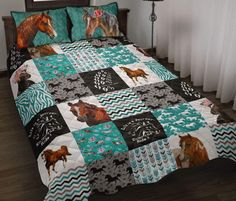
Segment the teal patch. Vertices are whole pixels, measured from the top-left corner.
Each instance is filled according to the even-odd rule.
[[[50,79],[62,77],[70,74],[74,74],[78,73],[76,71],[65,55],[61,54],[57,55],[54,55],[41,58],[33,59],[33,60],[39,71],[43,79],[44,80],[48,80]]]
[[[40,31],[38,31],[33,41],[33,45],[36,46],[38,46],[48,44],[66,42],[70,42],[67,25],[67,18],[66,9],[56,9],[54,10],[44,11],[44,13],[48,13],[52,20],[52,25],[58,36],[52,39],[49,35]],[[13,12],[11,13],[15,21],[16,25],[17,26],[18,26],[28,17],[34,14],[40,14],[43,12]]]
[[[117,128],[112,122],[107,122],[109,123],[105,123],[77,131],[73,132],[72,133],[77,143],[86,163],[90,163],[94,161],[102,159],[109,155],[110,156],[120,153],[128,151],[128,148],[121,134]]]
[[[153,113],[155,117],[156,117],[163,127],[165,132],[168,137],[172,135],[175,135],[179,133],[184,133],[197,130],[202,127],[206,127],[206,123],[204,119],[199,112],[195,110],[192,106],[187,103],[183,103],[176,106],[170,107],[163,109],[158,110],[154,112]]]
[[[129,49],[124,46],[120,45],[120,46],[111,47],[107,48],[98,48],[97,51],[101,58],[108,63],[110,67],[113,67],[119,65],[126,65],[130,64],[137,63],[141,60],[140,59],[132,53]]]
[[[170,151],[170,146],[167,139],[163,139],[135,149],[129,152],[131,166],[133,171],[134,177],[137,184],[142,184],[153,183],[158,181],[165,176],[170,173],[176,170],[178,168],[177,167],[174,156],[171,150]]]
[[[24,126],[38,113],[42,110],[48,107],[55,105],[54,99],[48,91],[45,83],[41,82],[33,85],[16,98],[16,105],[18,110]]]
[[[175,79],[179,78],[178,77],[169,71],[162,65],[156,61],[147,61],[149,62],[144,62],[144,64],[152,70],[158,77],[164,81]]]

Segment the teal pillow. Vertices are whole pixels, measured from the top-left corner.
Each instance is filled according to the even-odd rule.
[[[67,15],[65,7],[64,9],[60,9],[44,11],[34,12],[10,12],[15,21],[17,29],[17,44],[19,48],[26,48],[30,46],[38,46],[48,44],[64,42],[70,42],[67,26]]]
[[[72,28],[72,35],[71,37],[73,41],[89,38],[96,38],[114,36],[120,36],[119,26],[117,18],[118,11],[118,7],[117,3],[112,3],[110,4],[101,6],[93,7],[67,7],[67,11],[72,22],[73,27]]]

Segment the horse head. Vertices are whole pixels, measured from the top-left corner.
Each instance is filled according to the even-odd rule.
[[[68,105],[69,106],[71,107],[70,110],[77,118],[78,121],[84,122],[86,121],[88,112],[89,112],[87,108],[87,103],[86,103],[81,100],[80,99],[77,103],[73,103],[75,104],[69,102]]]
[[[53,38],[57,37],[57,33],[53,27],[52,24],[52,18],[47,14],[49,13],[42,13],[40,16],[40,18],[38,26],[38,30],[47,34],[53,39]]]

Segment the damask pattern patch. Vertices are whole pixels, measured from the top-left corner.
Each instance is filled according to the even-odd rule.
[[[130,89],[125,89],[127,90],[122,90],[114,92],[103,94],[97,97],[99,101],[106,110],[112,120],[120,119],[149,111],[149,110],[134,92]]]
[[[75,75],[70,75],[66,77],[63,77],[59,79],[54,79],[48,80],[45,82],[47,85],[49,91],[52,95],[54,97],[55,101],[57,104],[71,100],[73,100],[84,97],[91,96],[93,95],[89,88],[86,85],[83,80],[79,75],[80,74],[73,74]]]
[[[106,122],[108,123],[99,124],[99,125],[83,129],[79,131],[74,131],[73,134],[76,141],[81,151],[85,161],[88,164],[94,161],[99,160],[108,156],[116,155],[116,154],[128,151],[128,148],[121,134],[115,125],[111,122]]]
[[[166,136],[164,130],[162,126],[157,120],[150,112],[146,112],[138,115],[132,116],[118,120],[113,121],[116,125],[122,134],[129,148],[129,150],[145,145],[156,140],[166,138]]]
[[[192,87],[187,83],[183,81],[180,79],[173,79],[175,80],[170,80],[165,82],[176,92],[188,102],[196,100],[203,98],[201,94],[198,92]]]
[[[159,82],[159,83],[148,85],[136,87],[132,89],[140,98],[145,104],[148,108],[152,110],[156,110],[162,108],[164,108],[178,104],[186,102],[184,99],[171,89],[168,85],[163,82]]]
[[[101,48],[97,49],[97,52],[102,59],[111,67],[119,65],[126,65],[139,62],[140,61],[139,58],[132,53],[124,46],[114,46],[116,47],[105,48]]]
[[[136,183],[136,184],[140,184],[153,183],[158,181],[165,176],[170,173],[177,169],[177,168],[174,156],[170,150],[170,146],[167,139],[162,139],[164,140],[159,140],[144,146],[137,148],[133,150],[129,151],[130,161]]]
[[[154,115],[158,120],[164,128],[165,132],[168,137],[172,135],[176,135],[179,133],[183,133],[192,131],[197,130],[202,127],[206,126],[206,123],[204,119],[199,112],[196,111],[192,106],[187,103],[183,103],[175,106],[162,109],[153,112]]]
[[[99,160],[92,163],[88,165],[88,170],[89,178],[91,186],[91,189],[94,193],[99,192],[108,194],[112,194],[115,193],[125,187],[130,185],[134,185],[136,183],[135,182],[131,166],[130,164],[129,157],[128,153],[119,153],[119,154],[112,156],[107,157],[102,160]]]
[[[76,71],[72,65],[64,54],[57,54],[59,55],[55,55],[39,58],[33,59],[33,60],[39,71],[44,80],[50,80],[48,79],[59,78],[68,75],[72,74],[76,74]]]
[[[24,126],[25,125],[37,114],[37,113],[46,108],[55,105],[55,102],[51,94],[48,92],[46,84],[42,82],[39,83],[35,84],[34,84],[19,96],[16,99],[16,105],[21,118]]]
[[[151,60],[143,63],[147,66],[164,81],[175,79],[179,78],[178,77],[169,71],[162,65],[156,61],[155,60]]]
[[[33,148],[33,150],[36,156],[37,157],[50,142],[56,137],[60,135],[65,134],[69,132],[69,129],[66,124],[57,107],[53,106],[45,109],[38,113],[26,126],[26,128],[27,134]]]
[[[80,75],[83,79],[84,81],[93,93],[93,94],[97,95],[103,93],[111,92],[114,91],[128,88],[128,86],[126,84],[117,74],[112,68],[107,68],[109,69],[105,69],[93,71],[82,73],[80,73]]]

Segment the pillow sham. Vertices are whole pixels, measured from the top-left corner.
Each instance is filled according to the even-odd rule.
[[[72,29],[71,37],[73,41],[90,38],[96,38],[114,36],[120,36],[119,25],[117,17],[118,13],[118,7],[117,3],[112,3],[110,4],[101,6],[93,7],[67,7],[67,11],[70,18],[73,26]]]
[[[16,25],[17,31],[17,44],[19,48],[26,48],[32,46],[38,46],[48,44],[64,42],[70,42],[67,26],[67,17],[66,8],[51,10],[36,12],[11,12],[11,14],[14,19]]]

